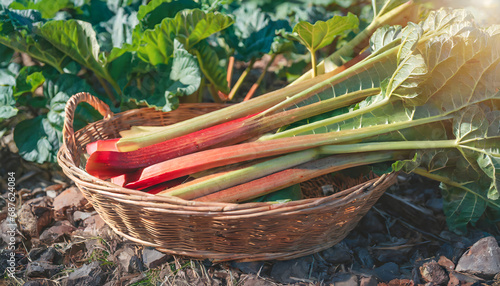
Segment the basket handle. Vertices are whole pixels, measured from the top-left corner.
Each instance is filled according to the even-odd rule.
[[[87,92],[82,92],[75,94],[70,98],[66,104],[65,109],[65,117],[63,129],[63,141],[66,147],[66,151],[69,158],[72,158],[75,165],[79,166],[79,158],[75,155],[78,153],[78,149],[76,145],[74,133],[73,123],[77,105],[82,102],[85,102],[89,104],[94,108],[106,119],[111,118],[113,114],[108,105],[96,97]]]

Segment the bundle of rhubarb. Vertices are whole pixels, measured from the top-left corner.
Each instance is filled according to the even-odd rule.
[[[420,24],[408,23],[405,27],[387,26],[376,30],[371,37],[366,57],[355,57],[339,70],[324,74],[230,107],[165,127],[137,126],[121,133],[122,138],[91,143],[87,147],[89,156],[86,167],[88,173],[101,179],[110,179],[118,185],[133,189],[149,191],[162,196],[175,196],[190,200],[226,202],[244,202],[322,175],[357,166],[391,162],[393,169],[416,173],[442,182],[444,210],[453,229],[463,228],[468,223],[477,221],[485,212],[490,215],[500,214],[499,186],[500,177],[500,26],[478,27],[470,14],[463,10],[443,10],[431,12]]]

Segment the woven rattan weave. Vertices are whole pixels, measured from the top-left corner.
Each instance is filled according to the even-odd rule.
[[[64,143],[58,154],[58,162],[67,176],[71,178],[107,224],[116,232],[126,238],[145,245],[155,247],[164,252],[203,259],[207,258],[217,261],[234,260],[247,261],[277,259],[281,260],[304,256],[330,247],[344,238],[372,206],[388,187],[395,182],[396,174],[388,174],[326,197],[311,198],[280,204],[256,203],[233,204],[229,203],[205,203],[185,200],[173,197],[162,197],[120,187],[110,182],[98,179],[88,174],[81,165],[81,158],[87,144],[100,139],[117,138],[121,130],[125,130],[134,125],[166,125],[193,117],[223,107],[218,104],[185,105],[172,112],[166,113],[149,108],[139,109],[113,114],[105,103],[87,93],[78,93],[71,98],[66,105],[64,131]],[[78,131],[73,132],[73,118],[76,107],[81,102],[87,102],[103,115],[104,119],[93,123]]]

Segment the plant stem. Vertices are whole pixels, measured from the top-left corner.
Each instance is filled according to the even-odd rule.
[[[320,147],[320,152],[323,154],[337,154],[352,153],[365,152],[378,151],[401,150],[429,149],[446,148],[455,148],[458,146],[455,140],[438,140],[432,141],[406,141],[384,142],[362,143],[339,145],[329,145]]]
[[[254,83],[247,94],[244,99],[244,101],[248,101],[254,94],[257,89],[260,85],[266,74],[268,69],[273,62],[274,62],[276,55],[277,54],[273,54],[271,58],[266,65],[264,69],[256,82],[257,83]]]
[[[210,84],[207,85],[209,91],[211,96],[214,101],[214,102],[218,103],[222,103],[222,101],[214,85],[210,83]]]
[[[114,106],[116,107],[120,104],[119,103],[115,97],[113,93],[109,88],[107,85],[107,84],[100,76],[96,75],[96,77],[101,85],[104,89],[107,95],[111,101]]]
[[[303,164],[245,183],[214,193],[195,199],[197,201],[207,201],[233,203],[246,201],[308,180],[323,175],[352,167],[371,164],[396,159],[396,153],[392,152],[376,152],[372,153],[362,153],[351,155],[339,155],[331,156]]]
[[[500,205],[491,200],[488,199],[480,194],[479,194],[459,183],[451,180],[450,178],[431,173],[426,170],[422,168],[417,168],[413,170],[413,173],[426,177],[430,179],[438,181],[450,186],[454,187],[459,188],[476,196],[495,207],[500,209]]]
[[[235,60],[234,56],[230,56],[229,59],[227,71],[227,79],[228,87],[231,88],[232,75],[233,71],[234,64]]]
[[[389,98],[385,98],[379,102],[360,109],[329,118],[304,125],[271,135],[267,135],[259,140],[270,140],[280,138],[289,137],[301,134],[318,128],[323,127],[353,118],[360,115],[365,114],[389,103],[390,99]]]
[[[238,91],[246,77],[247,77],[255,62],[255,58],[252,58],[248,66],[241,75],[238,80],[235,84],[233,88],[231,90],[228,96],[229,100],[232,100],[234,97],[237,91]]]
[[[311,59],[312,69],[312,77],[316,77],[318,74],[317,67],[317,63],[316,54],[314,50],[310,50]]]
[[[171,189],[168,192],[159,194],[166,195],[177,196],[186,199],[192,199],[212,193],[232,186],[250,181],[266,175],[272,173],[286,169],[315,159],[318,155],[318,151],[315,149],[310,149],[286,155],[260,163],[258,163],[252,166],[237,170],[228,172],[209,180],[201,178]]]
[[[292,96],[287,98],[281,102],[269,108],[265,111],[260,114],[260,116],[263,116],[281,109],[283,109],[309,97],[322,91],[329,87],[339,83],[343,80],[352,76],[356,74],[361,70],[362,71],[367,69],[374,65],[374,64],[391,55],[398,52],[398,47],[394,47],[376,56],[366,58],[352,67],[332,76],[305,90]],[[335,71],[331,72],[335,74]]]

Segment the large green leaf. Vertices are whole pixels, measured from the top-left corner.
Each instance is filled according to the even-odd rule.
[[[452,230],[464,233],[466,232],[466,226],[470,223],[474,224],[483,214],[487,206],[486,201],[481,199],[476,195],[473,194],[481,191],[485,187],[480,184],[480,180],[476,182],[469,182],[465,183],[459,187],[455,186],[451,186],[443,183],[441,186],[443,197],[443,210],[446,216],[448,225]]]
[[[143,29],[153,29],[157,24],[161,23],[164,18],[172,18],[180,11],[186,9],[191,9],[200,8],[200,5],[194,1],[190,0],[152,0],[146,5],[141,6],[137,14],[137,19],[140,20]]]
[[[12,117],[16,115],[18,111],[16,107],[16,102],[13,96],[13,91],[11,86],[0,86],[0,123],[4,120]]]
[[[8,47],[4,45],[0,44],[0,68],[2,68],[8,65],[11,60],[12,56],[14,51]]]
[[[196,58],[185,50],[179,42],[175,41],[174,46],[173,59],[171,63],[167,65],[160,64],[156,66],[158,71],[150,72],[142,77],[140,86],[133,82],[124,92],[125,96],[130,100],[138,104],[143,104],[160,108],[165,111],[169,111],[176,108],[178,104],[178,97],[191,94],[198,89],[201,81],[201,76],[199,67]]]
[[[19,71],[19,65],[14,63],[10,63],[6,68],[0,68],[0,86],[15,86],[16,84],[16,77]]]
[[[167,64],[173,55],[174,38],[184,45],[185,49],[190,50],[198,43],[213,34],[230,26],[233,22],[232,18],[226,15],[218,13],[206,13],[198,9],[193,10],[185,10],[176,14],[175,18],[165,18],[160,25],[155,26],[155,30],[146,30],[143,35],[139,43],[138,54],[141,59],[154,65],[163,64]]]
[[[35,118],[25,120],[17,124],[14,130],[14,140],[19,150],[19,153],[23,159],[39,163],[50,162],[56,162],[56,157],[62,141],[62,132],[51,124],[46,115],[42,115]]]
[[[291,29],[287,21],[281,20],[273,21],[270,16],[259,9],[250,9],[245,6],[243,6],[234,11],[235,19],[236,19],[235,24],[223,32],[224,38],[228,45],[236,51],[235,58],[242,61],[249,61],[253,58],[259,58],[270,52],[275,39],[282,36],[277,36],[277,31],[284,29],[285,31],[289,31]]]
[[[14,95],[16,98],[26,93],[32,94],[39,87],[44,83],[47,77],[55,76],[58,72],[50,66],[40,67],[42,66],[24,66],[20,71],[16,78],[15,91]]]
[[[184,46],[186,50],[190,50],[195,45],[204,39],[207,38],[213,34],[225,29],[233,24],[234,20],[228,15],[215,12],[206,13],[198,9],[186,10],[178,13],[174,19],[177,27],[177,38]]]
[[[201,70],[206,78],[214,85],[216,89],[225,93],[229,93],[229,90],[227,80],[227,69],[219,64],[219,58],[216,52],[206,41],[203,41],[194,46],[193,50],[195,54],[199,64]]]
[[[96,34],[90,23],[77,20],[70,20],[66,21],[59,20],[55,21],[50,21],[41,26],[36,32],[43,37],[59,50],[83,66],[84,66],[91,70],[98,76],[107,79],[109,79],[107,72],[99,58],[100,47],[97,42]]]
[[[64,122],[64,109],[68,100],[75,94],[81,92],[88,92],[94,95],[98,95],[83,79],[71,74],[64,74],[57,77],[54,77],[47,80],[44,85],[44,94],[48,99],[47,107],[50,109],[47,115],[48,121],[57,129],[62,131],[62,129]],[[89,123],[101,118],[98,112],[87,104],[79,104],[75,112],[74,119],[74,129],[77,130]],[[109,100],[100,98],[109,104],[110,104]]]
[[[41,15],[38,11],[32,10],[25,10],[19,11],[15,10],[3,9],[0,6],[0,43],[18,51],[25,53],[38,60],[54,67],[61,72],[63,68],[67,63],[69,59],[67,56],[43,38],[36,35],[33,31],[33,25],[41,23]]]
[[[30,9],[37,10],[41,12],[42,17],[47,19],[52,18],[56,15],[56,13],[63,9],[68,9],[75,8],[75,1],[71,0],[37,0],[39,1],[33,0],[16,0],[10,4],[9,8],[14,9],[21,10]],[[82,3],[83,5],[83,1],[78,1]]]
[[[318,21],[313,24],[304,21],[300,21],[293,29],[293,33],[290,36],[304,45],[312,53],[323,47],[330,44],[336,37],[344,33],[348,30],[356,29],[359,23],[358,19],[354,14],[348,13],[348,16],[335,16],[326,22],[322,21]]]

